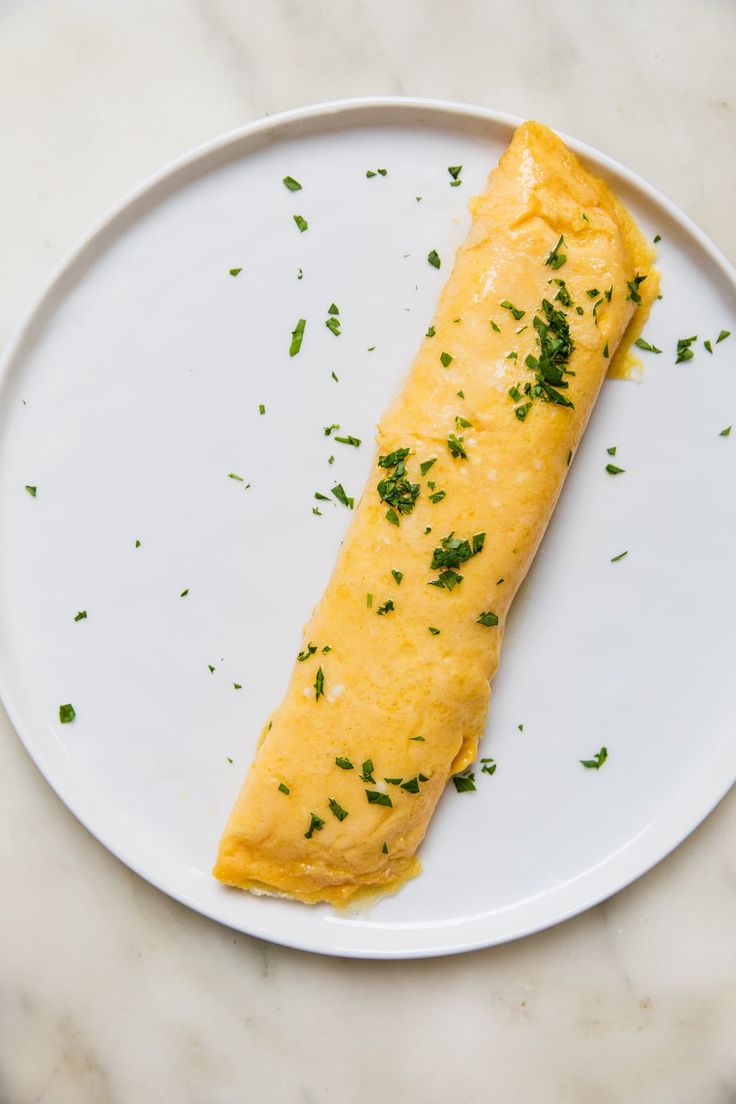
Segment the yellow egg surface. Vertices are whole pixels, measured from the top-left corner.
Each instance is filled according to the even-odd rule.
[[[282,702],[271,717],[221,840],[214,873],[222,882],[257,892],[343,905],[361,894],[391,891],[420,870],[416,854],[448,778],[473,762],[485,722],[509,606],[535,555],[611,360],[637,330],[659,287],[651,249],[611,189],[591,174],[555,134],[536,122],[521,125],[482,194],[471,201],[472,226],[439,300],[436,315],[401,392],[378,425],[376,461],[326,590],[304,631],[303,649]]]

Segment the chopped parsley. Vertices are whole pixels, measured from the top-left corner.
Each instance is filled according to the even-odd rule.
[[[425,742],[425,737],[421,735],[417,735],[417,736],[410,737],[410,741],[417,742]]]
[[[330,810],[339,821],[343,821],[348,816],[348,812],[343,808],[339,804],[334,798],[328,798],[328,805]]]
[[[455,420],[456,424],[456,428],[472,428],[472,423],[463,417],[456,414]]]
[[[301,348],[303,338],[306,325],[306,319],[299,319],[294,330],[291,335],[292,339],[288,354],[292,357],[298,354]]]
[[[391,798],[388,794],[377,791],[365,789],[365,791],[368,803],[392,808],[393,804]]]
[[[477,623],[487,627],[493,627],[498,625],[499,619],[497,615],[489,610],[485,612],[482,612],[476,620]]]
[[[596,299],[600,296],[600,292],[598,288],[593,288],[586,291],[586,295],[592,299]]]
[[[628,555],[628,550],[626,550],[621,553],[611,558],[610,562],[614,563],[618,562],[624,558]]]
[[[648,342],[643,338],[639,338],[633,343],[637,348],[657,354],[663,353],[661,349]]]
[[[320,697],[324,695],[324,674],[321,665],[318,668],[314,684],[313,684],[315,692],[315,700],[319,701]]]
[[[697,340],[697,334],[691,337],[677,340],[677,350],[676,364],[692,359],[695,354],[691,348],[692,344]]]
[[[497,324],[494,320],[490,320],[489,324],[490,324],[491,328],[497,333],[501,333],[500,327]]]
[[[427,259],[429,264],[438,269],[441,267],[441,261],[437,251],[433,249],[428,254]]]
[[[465,400],[465,396],[464,391],[460,390],[461,391],[456,392],[457,397],[459,397]]]
[[[340,336],[341,334],[340,322],[338,318],[334,316],[330,316],[325,322],[325,326],[336,336]]]
[[[712,356],[713,351],[711,341],[706,339],[707,340],[704,340],[703,344],[707,352],[708,351]]]
[[[626,301],[633,301],[638,306],[642,303],[641,296],[638,289],[643,282],[647,279],[646,275],[643,276],[637,273],[631,281],[627,281],[627,288],[629,289],[629,293],[626,297]]]
[[[239,690],[242,689],[242,684],[233,683],[233,687],[235,690]]]
[[[718,338],[716,340],[716,344],[720,343],[729,337],[731,332],[727,330],[722,329],[719,334]]]
[[[75,719],[76,713],[72,703],[67,703],[59,706],[59,711],[58,709],[60,723],[65,724],[70,723]]]
[[[300,214],[294,214],[293,219],[300,232],[302,233],[308,229],[308,221]]]
[[[266,411],[266,409],[265,404],[260,403],[262,404],[259,404],[259,414],[261,415],[265,415]]]
[[[434,504],[441,502],[446,496],[446,492],[443,490],[438,490],[429,495],[429,500]]]
[[[561,235],[556,245],[549,254],[544,264],[550,266],[553,270],[557,270],[565,264],[567,259],[567,255],[559,251],[565,244],[563,235]]]
[[[441,572],[437,579],[431,581],[427,584],[435,587],[442,588],[452,591],[458,585],[462,582],[463,576],[450,568]]]
[[[568,468],[570,464],[572,459],[573,454],[571,449],[569,449],[568,452],[566,461],[566,465]]]
[[[315,831],[321,831],[324,826],[324,820],[315,814],[310,812],[310,820],[308,829],[305,834],[305,838],[310,839],[312,838]]]
[[[486,533],[475,534],[472,538],[472,543],[466,539],[456,538],[453,532],[442,539],[439,546],[434,549],[430,565],[431,569],[446,568],[456,568],[465,563],[483,550]]]
[[[379,168],[375,170],[366,170],[366,177],[369,178],[375,177],[377,175],[384,177],[387,175],[387,169],[383,168]]]
[[[447,446],[453,458],[467,460],[467,453],[463,445],[463,437],[458,437],[454,434],[449,434],[447,441]]]
[[[30,496],[35,498],[37,494],[37,487],[33,485],[25,485],[25,490]]]
[[[340,425],[336,423],[332,423],[332,424],[323,428],[323,432],[324,436],[330,436],[333,430],[340,430]]]
[[[420,471],[422,476],[426,476],[429,471],[436,461],[437,457],[433,457],[425,461],[420,464]]]
[[[732,427],[730,424],[729,426],[720,431],[719,436],[726,437],[730,436]]]
[[[401,789],[412,794],[418,794],[420,791],[419,777],[415,777],[405,782],[401,783]]]
[[[430,326],[427,330],[425,334],[425,337],[434,337],[436,333],[436,330],[434,326]]]
[[[327,313],[330,315],[339,315],[339,309],[333,301],[328,308]]]
[[[354,505],[354,498],[347,496],[342,484],[338,484],[331,489],[331,492],[338,501],[349,509],[353,509]]]
[[[388,850],[389,851],[387,842],[384,841],[382,848],[382,853],[384,854],[388,854]]]
[[[453,179],[453,180],[457,181],[463,166],[459,165],[457,166],[448,166],[448,172]]]
[[[626,470],[611,463],[608,463],[605,468],[606,472],[612,475],[622,474]]]
[[[517,308],[507,300],[500,301],[500,306],[510,312],[517,321],[524,317],[525,311]]]
[[[653,243],[655,244],[659,243],[662,239],[661,235],[660,234],[656,234],[653,239]]]
[[[609,359],[609,347],[608,343],[606,343],[603,350],[603,354],[604,358]]]
[[[573,306],[573,302],[564,280],[557,278],[553,281],[557,285],[559,290],[555,296],[555,301],[559,301],[564,306],[568,307],[568,308]]]
[[[334,437],[337,442],[355,447],[359,447],[361,444],[361,440],[351,435],[349,435],[342,437],[338,436]]]
[[[487,774],[492,775],[496,772],[497,765],[494,759],[487,757],[480,760],[482,765],[481,768],[482,772]]]
[[[87,610],[81,610],[74,616],[73,621],[77,622],[87,618]]]
[[[347,757],[336,757],[335,762],[337,766],[344,770],[351,770],[355,768],[352,763]]]
[[[457,775],[453,776],[453,782],[458,793],[471,792],[476,791],[475,776],[471,770],[461,775]]]
[[[283,183],[287,189],[293,192],[297,191],[302,189],[302,185],[294,178],[288,175],[283,178]]]
[[[536,315],[532,323],[537,333],[537,343],[539,347],[539,357],[529,354],[525,359],[525,365],[536,373],[536,384],[526,383],[523,391],[532,398],[573,408],[575,404],[561,392],[569,386],[563,376],[569,371],[566,366],[574,350],[574,345],[564,313],[555,309],[549,300],[542,299],[542,316]],[[528,405],[521,415],[517,409],[517,418],[523,421],[529,409]]]
[[[391,573],[397,585],[401,584],[403,578],[403,574],[400,570],[392,569]]]
[[[215,669],[216,669],[214,665],[208,664],[208,671],[209,669],[210,673],[214,673]]]
[[[390,508],[386,515],[387,520],[394,525],[399,525],[399,514],[406,515],[413,511],[420,490],[419,485],[411,483],[406,476],[405,462],[410,450],[405,447],[397,449],[385,456],[379,456],[378,465],[388,473],[377,483],[377,491],[381,500],[387,503]]]
[[[278,784],[278,791],[288,796],[290,793],[290,789],[284,782]]]
[[[607,759],[608,755],[607,748],[603,745],[592,759],[580,760],[580,762],[585,768],[599,770]]]
[[[372,759],[367,759],[362,764],[362,771],[360,776],[361,780],[374,784],[375,784],[375,778],[373,777],[374,767]]]
[[[307,645],[306,649],[298,653],[297,657],[297,661],[304,662],[314,654],[317,652],[317,646],[313,645],[310,641]]]
[[[608,455],[615,456],[617,451],[617,446],[611,446],[606,449]]]
[[[141,545],[141,541],[138,539],[136,539],[135,544],[135,548],[139,548]]]
[[[179,596],[183,598],[183,597],[187,596],[189,592],[189,588],[185,588],[180,594]]]
[[[395,605],[392,599],[387,599],[376,611],[378,615],[383,615],[387,614],[395,609]]]
[[[440,359],[442,364],[445,368],[449,366],[453,361],[454,357],[448,353],[443,351],[440,355]]]
[[[431,635],[439,635],[441,630],[436,627],[430,626],[429,625],[428,630]]]
[[[231,277],[237,277],[240,273],[242,271],[242,267],[238,267],[234,268],[231,268],[228,270]]]
[[[373,594],[369,592],[366,596],[366,605],[368,609],[372,608],[373,602]]]

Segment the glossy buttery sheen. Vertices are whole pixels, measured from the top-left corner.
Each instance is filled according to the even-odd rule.
[[[658,289],[652,251],[608,187],[589,173],[556,135],[537,123],[521,125],[482,194],[472,201],[473,224],[438,303],[433,335],[425,338],[401,393],[379,423],[377,459],[328,586],[304,632],[306,659],[296,662],[285,698],[264,728],[259,749],[223,834],[214,873],[221,882],[258,892],[343,904],[358,896],[394,889],[420,870],[416,853],[449,776],[472,764],[483,731],[508,608],[535,555],[614,352],[625,347]],[[553,323],[545,344],[569,330],[572,347],[562,381],[544,388],[526,356],[540,358],[546,325]],[[404,448],[405,479],[419,491],[406,490],[407,512],[393,510],[376,488],[395,472]],[[432,565],[434,550],[452,566]],[[461,547],[441,544],[452,533]],[[429,585],[444,572],[447,585]],[[421,463],[437,458],[423,476]]]

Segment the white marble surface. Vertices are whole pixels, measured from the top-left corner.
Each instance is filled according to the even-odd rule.
[[[391,965],[321,959],[236,936],[176,905],[126,870],[83,830],[42,781],[2,713],[0,717],[0,858],[4,886],[0,911],[0,1104],[175,1101],[227,1104],[255,1101],[358,1104],[376,1099],[423,1104],[487,1101],[556,1104],[730,1104],[736,1100],[736,873],[736,798],[733,793],[680,849],[641,881],[587,915],[520,943],[453,959]],[[732,195],[735,174],[736,8],[729,0],[623,0],[606,6],[573,0],[457,1],[260,0],[56,0],[0,3],[0,343],[58,257],[96,216],[141,178],[189,147],[245,121],[303,103],[362,94],[408,94],[468,100],[543,120],[609,152],[663,189],[736,261]]]

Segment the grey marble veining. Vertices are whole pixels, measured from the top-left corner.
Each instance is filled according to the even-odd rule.
[[[0,718],[0,860],[4,877],[0,920],[0,1104],[72,1104],[162,1101],[226,1104],[271,1100],[292,1104],[369,1104],[379,1093],[394,1104],[503,1101],[512,1104],[732,1104],[736,1099],[736,856],[736,799],[732,793],[694,835],[654,871],[598,909],[523,942],[451,959],[393,964],[330,960],[274,947],[221,928],[175,904],[130,873],[81,828],[36,772],[3,713]],[[257,116],[310,102],[371,93],[421,95],[464,100],[543,120],[612,154],[663,189],[736,261],[736,226],[731,214],[736,161],[734,134],[736,6],[724,0],[692,5],[670,0],[626,0],[599,8],[574,0],[565,3],[414,0],[277,0],[160,0],[156,4],[40,0],[0,6],[0,275],[0,342],[4,340],[53,264],[94,218],[144,176],[195,144]]]

